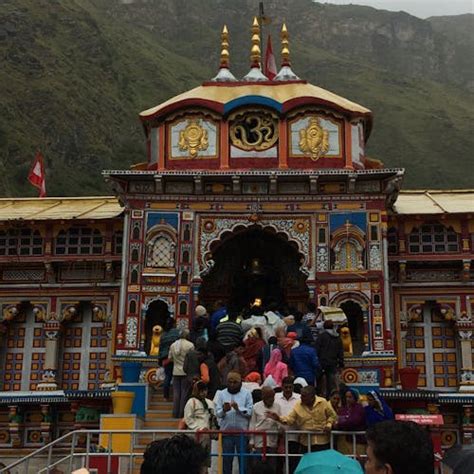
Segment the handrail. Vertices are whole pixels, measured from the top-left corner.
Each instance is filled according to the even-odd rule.
[[[268,435],[274,435],[283,434],[285,437],[285,451],[288,452],[288,435],[304,435],[308,436],[308,442],[310,436],[320,434],[329,434],[322,431],[294,430],[270,430],[266,431],[256,430],[253,431],[249,430],[205,430],[198,432],[192,430],[172,429],[159,430],[151,429],[119,430],[98,430],[100,429],[88,430],[83,429],[69,432],[35,451],[12,463],[4,468],[0,469],[0,474],[5,473],[10,470],[21,465],[29,466],[30,460],[47,452],[47,465],[38,472],[49,472],[50,468],[64,462],[70,461],[70,472],[72,472],[73,458],[82,456],[86,457],[86,463],[89,464],[89,458],[101,455],[108,455],[107,467],[110,471],[111,456],[130,456],[130,459],[143,453],[134,451],[137,434],[153,434],[153,441],[158,435],[189,434],[200,436],[207,434],[238,435],[248,436],[257,435],[263,437],[264,445],[264,449],[266,449],[266,440]],[[131,435],[134,442],[130,453],[111,453],[112,434],[127,434]],[[91,435],[108,435],[108,450],[104,452],[91,453]],[[72,438],[70,453],[56,461],[52,463],[53,452],[53,448],[63,443],[70,438]],[[354,442],[356,436],[365,435],[365,431],[344,431],[334,430],[329,433],[331,448],[334,441],[333,437],[339,435],[352,435]],[[86,449],[84,453],[79,453],[75,452],[76,447],[76,441],[80,435],[86,436]],[[240,455],[244,456],[249,455],[246,453]],[[285,456],[275,454],[272,456]],[[286,454],[286,456],[296,456],[290,455]]]

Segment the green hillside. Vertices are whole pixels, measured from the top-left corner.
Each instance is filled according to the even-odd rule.
[[[110,0],[7,0],[0,3],[0,49],[2,60],[0,71],[0,194],[4,196],[36,195],[25,179],[36,148],[41,149],[46,158],[48,194],[53,195],[80,195],[108,193],[100,174],[103,168],[125,168],[144,159],[144,139],[137,113],[214,76],[218,62],[220,29],[224,20],[228,24],[231,36],[231,69],[237,77],[248,71],[251,15],[255,14],[256,3],[244,0],[225,2],[217,0],[151,0],[127,4]],[[474,104],[468,58],[462,67],[450,52],[466,47],[454,35],[432,28],[431,23],[406,14],[385,12],[366,7],[323,5],[304,0],[291,0],[279,2],[266,2],[266,13],[274,20],[265,33],[272,32],[274,50],[278,52],[278,28],[285,18],[290,32],[293,69],[303,78],[371,108],[375,115],[375,126],[369,142],[369,154],[382,160],[388,166],[402,166],[408,169],[404,187],[472,187],[471,158],[474,141],[472,130]]]

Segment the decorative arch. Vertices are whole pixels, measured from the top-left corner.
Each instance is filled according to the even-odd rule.
[[[169,313],[171,317],[174,317],[174,301],[172,296],[153,295],[153,296],[150,295],[145,297],[142,307],[143,312],[145,313],[153,302],[160,301],[166,304],[168,308]]]
[[[258,219],[258,216],[254,215],[247,219],[235,217],[225,217],[216,219],[212,217],[202,216],[200,222],[200,243],[198,259],[199,263],[199,272],[202,277],[210,271],[214,264],[212,257],[213,249],[220,245],[230,236],[253,228],[257,228],[274,233],[284,240],[297,246],[297,250],[301,257],[301,271],[308,275],[313,266],[311,224],[309,217],[299,217],[295,219]]]

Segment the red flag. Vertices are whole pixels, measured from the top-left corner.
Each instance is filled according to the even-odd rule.
[[[271,37],[269,34],[268,37],[265,58],[265,74],[269,80],[273,80],[277,74],[277,70],[276,63],[272,48]]]
[[[39,189],[39,197],[41,198],[46,197],[46,190],[45,175],[43,155],[37,150],[35,157],[35,159],[28,175],[28,179],[31,184]]]

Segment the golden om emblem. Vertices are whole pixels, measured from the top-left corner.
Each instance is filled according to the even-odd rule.
[[[311,117],[308,126],[304,129],[300,130],[299,134],[300,134],[299,148],[302,152],[310,154],[313,161],[316,161],[329,150],[329,146],[328,131],[323,129],[320,124],[319,118],[315,117]]]
[[[205,150],[209,147],[208,138],[208,134],[206,130],[202,127],[197,119],[190,119],[185,129],[180,132],[179,137],[179,149],[182,151],[188,151],[191,157],[195,158],[200,150]]]
[[[241,149],[248,151],[254,150],[261,151],[266,150],[273,146],[278,139],[278,120],[271,114],[260,111],[257,112],[235,115],[230,127],[229,132],[233,145]]]

